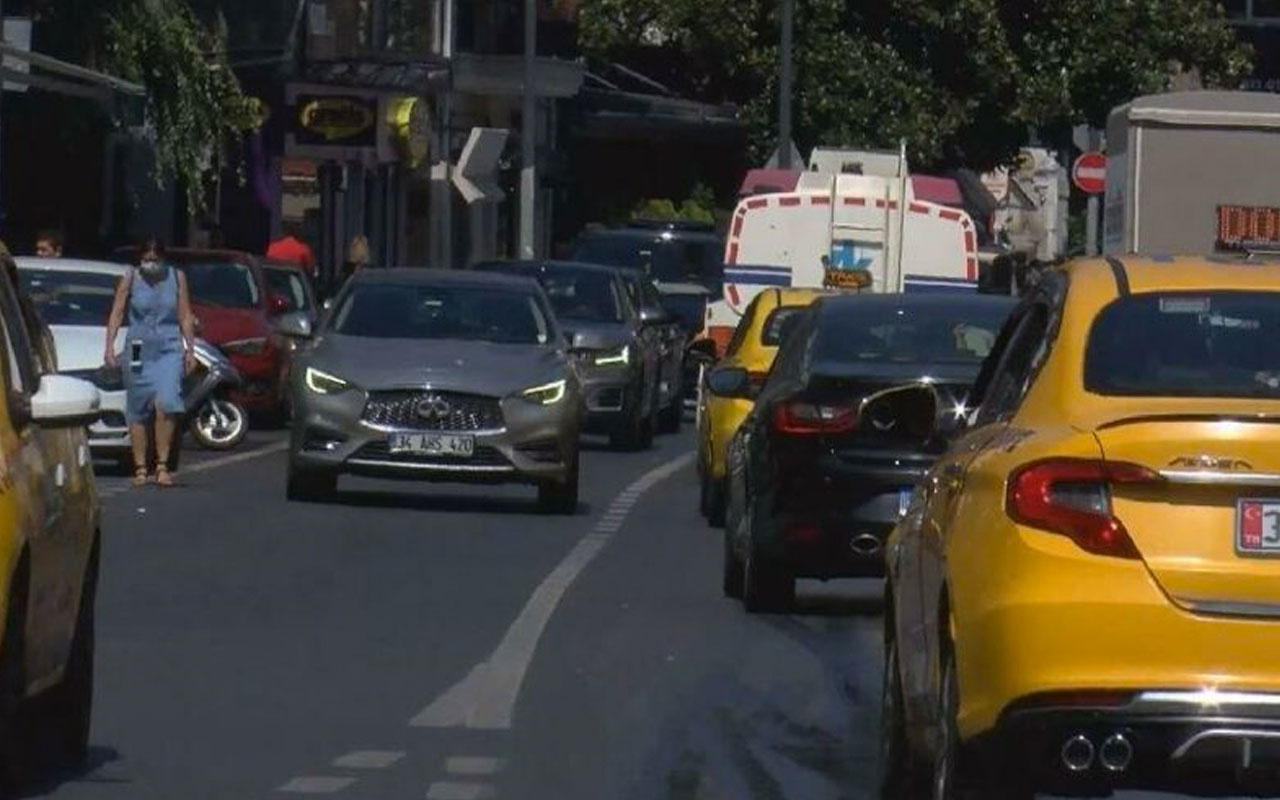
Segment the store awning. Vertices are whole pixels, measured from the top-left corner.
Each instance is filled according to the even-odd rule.
[[[109,107],[121,96],[142,97],[146,94],[144,86],[4,42],[0,42],[0,54],[8,64],[16,61],[27,65],[27,70],[15,69],[8,66],[0,66],[0,78],[6,83],[35,88],[59,94],[93,100]]]
[[[308,62],[291,82],[362,90],[384,94],[421,96],[439,92],[448,87],[450,69],[448,61],[432,58],[412,61],[384,61],[365,59],[357,59]]]

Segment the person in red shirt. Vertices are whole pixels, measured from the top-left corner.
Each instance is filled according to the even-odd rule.
[[[299,237],[301,233],[300,226],[286,222],[283,236],[271,242],[268,247],[266,253],[267,258],[276,261],[295,265],[301,267],[314,277],[316,269],[315,255],[309,245]]]

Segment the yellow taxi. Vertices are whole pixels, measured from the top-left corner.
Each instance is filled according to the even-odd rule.
[[[52,356],[40,346],[45,332],[37,316],[28,313],[10,276],[0,276],[0,435],[0,663],[0,791],[4,791],[35,761],[50,755],[65,766],[80,762],[87,751],[93,682],[94,614],[99,548],[99,509],[85,427],[98,417],[100,396],[92,383],[53,372]],[[33,753],[33,742],[51,748],[51,752]]]
[[[975,385],[967,428],[930,472],[889,541],[882,757],[886,797],[1030,797],[1034,791],[1093,796],[1124,788],[1235,790],[1261,776],[1273,789],[1280,761],[1280,265],[1225,258],[1131,258],[1083,261],[1049,272],[1009,319]]]
[[[771,288],[760,292],[747,307],[726,348],[724,357],[708,375],[705,390],[701,395],[697,418],[698,469],[701,483],[700,502],[702,512],[711,524],[718,527],[724,525],[725,507],[725,468],[728,443],[751,410],[755,393],[763,383],[775,358],[786,321],[821,297],[834,292],[818,289]]]

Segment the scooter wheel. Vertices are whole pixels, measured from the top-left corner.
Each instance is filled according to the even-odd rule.
[[[237,404],[221,398],[210,398],[193,415],[189,427],[191,434],[201,447],[211,450],[229,450],[240,444],[247,434],[249,426],[247,411]]]

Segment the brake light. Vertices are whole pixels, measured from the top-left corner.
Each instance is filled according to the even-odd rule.
[[[1022,467],[1013,474],[1008,484],[1006,504],[1009,516],[1018,523],[1066,536],[1082,549],[1092,554],[1136,560],[1140,555],[1122,522],[1113,515],[1110,488],[1112,484],[1156,484],[1164,480],[1158,473],[1137,464],[1096,460],[1060,458],[1034,462]]]
[[[847,432],[853,430],[857,423],[857,411],[855,407],[843,405],[826,405],[800,401],[794,401],[781,404],[775,408],[773,421],[775,430],[779,433],[797,435],[815,435]]]

